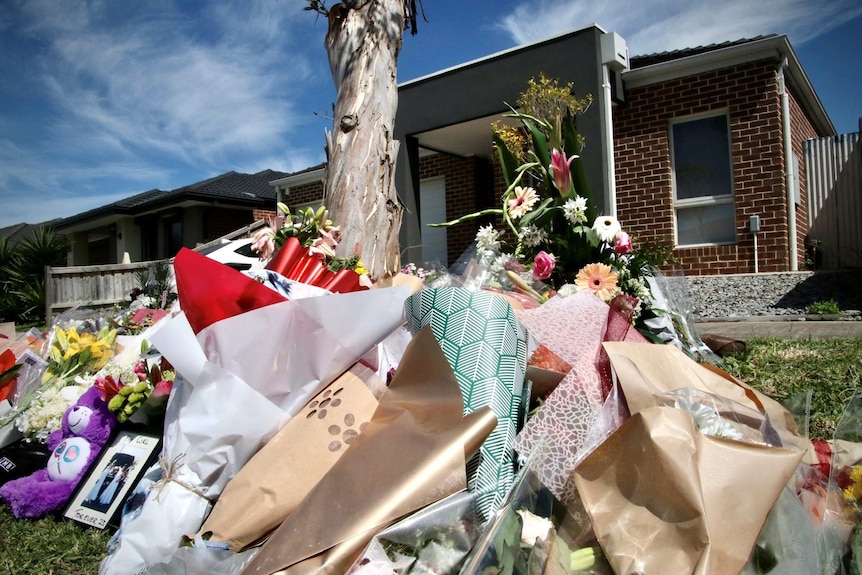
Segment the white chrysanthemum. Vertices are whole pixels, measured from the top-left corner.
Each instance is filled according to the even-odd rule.
[[[560,287],[557,291],[557,295],[563,297],[567,297],[575,294],[582,290],[575,284],[567,283]]]
[[[529,247],[535,247],[547,240],[547,232],[543,229],[538,228],[532,225],[528,225],[520,229],[519,234],[519,240],[525,245]]]
[[[63,414],[89,387],[84,385],[70,385],[59,387],[47,387],[31,403],[15,420],[15,425],[24,436],[40,441],[45,442],[50,434],[61,427]]]
[[[573,225],[584,224],[587,220],[586,216],[587,202],[586,198],[578,196],[577,198],[567,200],[562,207],[565,218]]]
[[[498,251],[500,248],[499,238],[500,234],[493,226],[489,225],[480,227],[476,235],[477,249],[480,252],[488,250]]]

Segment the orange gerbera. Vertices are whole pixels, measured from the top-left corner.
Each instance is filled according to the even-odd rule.
[[[618,283],[618,275],[610,266],[600,263],[593,263],[585,266],[578,272],[575,282],[578,287],[584,290],[589,290],[605,302],[610,301],[619,292]]]

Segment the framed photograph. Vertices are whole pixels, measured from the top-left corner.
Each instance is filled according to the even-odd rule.
[[[155,435],[133,431],[122,430],[115,437],[111,443],[101,454],[85,479],[77,489],[64,513],[65,517],[80,523],[101,529],[111,526],[118,527],[123,504],[127,495],[159,453],[161,438]]]

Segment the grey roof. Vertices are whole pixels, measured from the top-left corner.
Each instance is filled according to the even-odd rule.
[[[57,226],[61,228],[93,219],[114,214],[119,215],[135,215],[176,204],[185,200],[220,201],[233,205],[254,207],[274,203],[276,198],[275,188],[269,182],[283,178],[291,174],[267,169],[253,174],[246,174],[232,171],[192,184],[168,191],[154,189],[63,219]]]
[[[11,245],[29,237],[34,237],[37,231],[41,227],[51,229],[57,225],[61,220],[59,218],[37,224],[20,223],[5,227],[0,228],[0,239],[5,239]]]
[[[747,38],[719,43],[715,43],[696,47],[634,56],[630,58],[629,64],[631,69],[636,69],[651,65],[675,60],[740,45],[778,36],[777,34],[771,34],[769,35],[763,35],[751,38]]]

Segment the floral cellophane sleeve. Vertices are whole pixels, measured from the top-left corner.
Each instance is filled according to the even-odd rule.
[[[575,488],[571,475],[586,446],[593,443],[595,434],[601,434],[600,416],[603,408],[602,381],[595,363],[602,341],[608,316],[608,305],[590,293],[583,292],[564,298],[553,298],[538,308],[518,312],[519,319],[537,340],[573,367],[549,395],[542,406],[528,421],[516,438],[515,447],[519,454],[529,454],[540,444],[545,443],[545,457],[535,463],[535,470],[544,485],[565,504],[575,498]],[[634,341],[644,341],[635,330],[628,330],[627,339]]]

